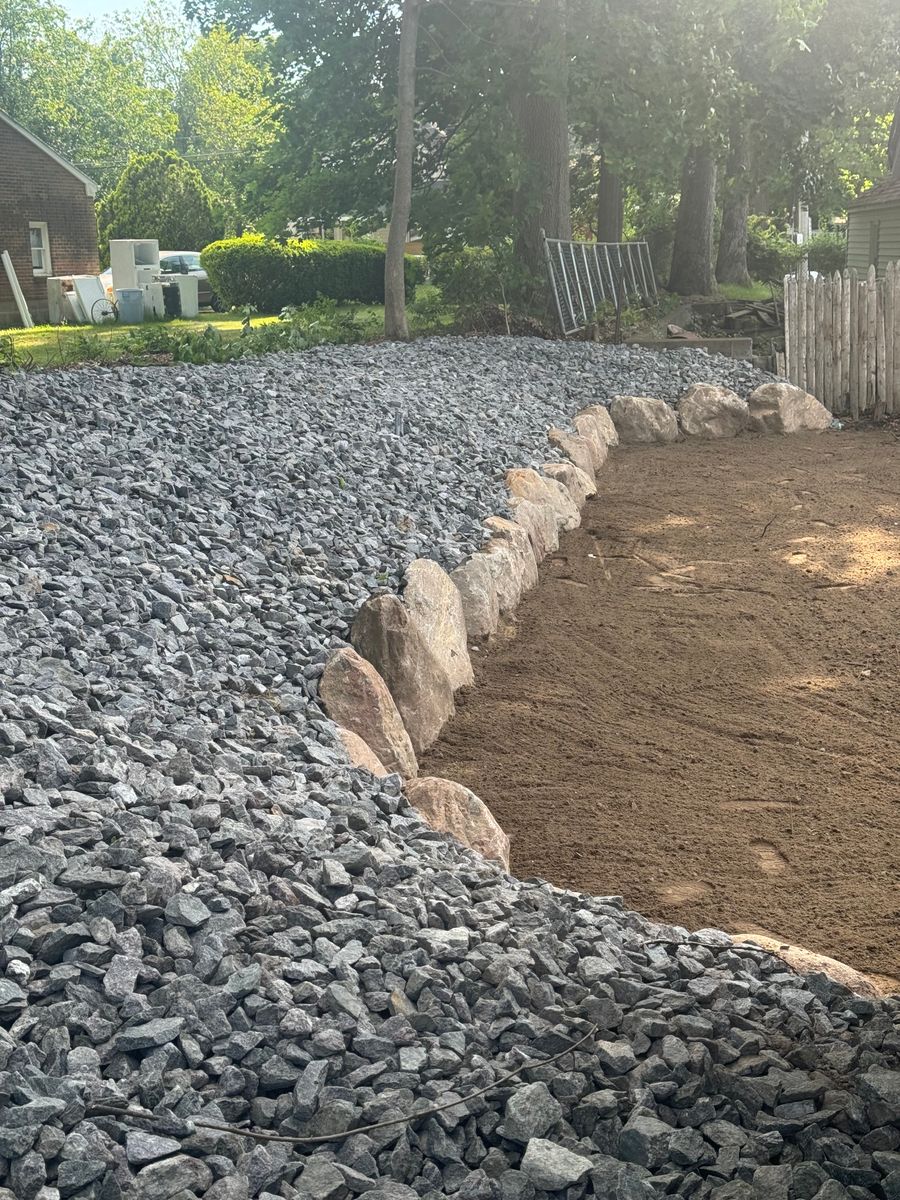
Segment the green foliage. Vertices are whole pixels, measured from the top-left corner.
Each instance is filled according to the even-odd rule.
[[[534,282],[516,256],[511,242],[502,242],[494,247],[468,247],[445,251],[430,260],[432,281],[440,288],[445,303],[454,310],[457,323],[467,327],[474,321],[476,326],[482,317],[482,310],[500,309],[523,316],[532,309],[528,299],[535,294]],[[541,295],[545,290],[544,280],[537,282]]]
[[[785,275],[795,268],[804,256],[803,248],[793,243],[787,235],[778,230],[771,218],[763,216],[751,216],[748,221],[748,269],[752,277],[767,282],[780,283]]]
[[[257,215],[257,198],[251,194],[256,168],[263,162],[281,127],[278,107],[273,98],[274,80],[269,61],[269,47],[264,37],[233,36],[223,25],[214,25],[198,37],[195,27],[186,20],[179,5],[169,0],[145,0],[144,8],[126,13],[117,27],[143,65],[147,78],[166,95],[177,118],[177,145],[181,154],[200,168],[207,184],[236,210],[240,224]]]
[[[464,306],[493,302],[498,303],[503,300],[502,285],[497,257],[492,250],[486,247],[466,247],[461,249],[447,252],[433,259],[431,263],[431,274],[433,282],[440,288],[445,301],[452,306]]]
[[[30,365],[30,356],[19,349],[14,338],[9,335],[5,335],[0,338],[0,370],[12,371],[25,368]]]
[[[163,249],[200,250],[222,234],[224,220],[221,206],[196,169],[175,152],[160,152],[132,157],[113,190],[102,201],[97,209],[102,258],[108,259],[108,240],[118,238],[154,238]]]
[[[836,232],[821,232],[810,239],[805,248],[807,253],[809,269],[829,276],[843,270],[846,265],[847,247],[847,240],[844,234]]]
[[[279,241],[252,234],[239,238],[225,239],[206,246],[201,261],[208,273],[213,290],[230,306],[252,305],[263,312],[308,304],[321,297],[337,301],[356,300],[373,303],[383,303],[385,245],[374,241],[322,241],[291,239]],[[407,291],[411,296],[424,266],[419,261],[407,255],[406,264]]]
[[[90,26],[72,22],[63,8],[46,0],[0,0],[0,107],[105,187],[118,175],[125,150],[144,152],[172,144],[179,123],[168,96],[148,83],[142,63],[127,41],[110,32],[95,37]]]

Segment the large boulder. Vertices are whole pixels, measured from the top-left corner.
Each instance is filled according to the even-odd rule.
[[[330,656],[319,684],[319,694],[326,712],[338,725],[358,736],[387,770],[410,778],[418,773],[416,755],[399,711],[384,680],[373,665],[349,647],[341,647]]]
[[[341,741],[353,766],[366,769],[376,777],[385,777],[390,773],[365,740],[356,733],[339,725],[336,730]]]
[[[451,577],[461,596],[467,636],[474,639],[486,638],[496,632],[499,622],[499,604],[494,569],[484,553],[477,552],[451,573]]]
[[[576,433],[570,433],[554,427],[549,430],[548,439],[551,445],[558,449],[574,464],[578,467],[593,480],[594,474],[594,452],[591,444],[588,439]]]
[[[498,539],[490,539],[480,552],[492,575],[495,593],[497,597],[499,613],[506,616],[512,615],[518,607],[522,593],[521,566],[513,548],[509,543]]]
[[[619,445],[619,436],[608,408],[602,404],[588,405],[577,415],[582,416],[589,416],[593,421],[600,435],[606,442],[609,448],[613,448]]]
[[[507,545],[513,554],[519,579],[519,590],[521,594],[535,587],[538,582],[538,572],[536,560],[528,534],[520,525],[501,516],[491,516],[483,524],[492,537],[484,549],[489,552],[500,542]]]
[[[580,521],[580,513],[565,488],[555,480],[544,477],[532,468],[513,468],[506,473],[506,485],[510,496],[550,505],[556,513],[558,527],[565,530],[577,528]]]
[[[559,542],[559,529],[556,517],[556,510],[548,503],[540,503],[516,497],[510,497],[508,505],[514,521],[525,529],[530,539],[536,562],[539,564],[547,554],[557,549]]]
[[[544,466],[544,471],[547,476],[562,484],[567,490],[579,509],[583,507],[589,497],[596,494],[596,485],[592,478],[573,463],[549,463]]]
[[[430,825],[441,831],[452,835],[459,841],[484,857],[499,862],[505,869],[509,870],[509,839],[484,803],[470,790],[457,782],[438,777],[420,777],[407,783],[405,791],[410,802]]]
[[[692,384],[677,403],[678,416],[682,431],[686,436],[710,439],[734,437],[748,427],[750,413],[748,403],[728,388],[706,383]]]
[[[428,559],[416,559],[406,571],[403,600],[432,652],[446,671],[453,690],[473,684],[474,676],[468,651],[465,617],[463,602],[458,589],[448,574],[435,561]]]
[[[832,415],[816,398],[798,387],[782,380],[761,385],[748,396],[749,416],[749,427],[758,433],[785,434],[807,431],[824,431],[832,425]]]
[[[621,441],[628,444],[667,443],[674,442],[678,436],[678,422],[674,411],[670,405],[659,399],[635,396],[618,396],[613,399],[610,410],[612,419]]]
[[[446,722],[454,713],[453,690],[446,671],[429,648],[419,628],[399,598],[392,594],[383,594],[371,598],[360,607],[351,630],[351,640],[355,648],[377,668],[386,683],[401,715],[416,754],[420,754],[435,741]]]
[[[578,435],[587,442],[591,450],[593,466],[595,471],[600,470],[605,463],[608,456],[610,444],[607,437],[605,428],[593,412],[586,411],[580,413],[574,417],[572,423]],[[602,410],[608,419],[606,409]]]

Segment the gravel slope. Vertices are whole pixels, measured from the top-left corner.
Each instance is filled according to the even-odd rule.
[[[747,385],[741,364],[538,342],[448,340],[405,347],[333,349],[219,368],[80,371],[0,381],[5,432],[0,471],[0,670],[0,1200],[159,1200],[459,1196],[464,1200],[596,1195],[635,1200],[660,1194],[793,1197],[895,1197],[900,1159],[897,1004],[855,999],[819,977],[805,984],[759,951],[730,949],[722,935],[651,926],[612,899],[589,898],[507,878],[422,825],[390,779],[381,784],[346,769],[313,697],[325,652],[373,585],[394,585],[409,558],[427,551],[451,566],[480,541],[480,519],[502,506],[502,467],[546,458],[546,425],[615,390],[675,395],[693,378]],[[347,1130],[469,1095],[530,1058],[548,1058],[590,1034],[572,1056],[434,1116],[341,1138]],[[248,1124],[259,1130],[332,1139],[312,1150],[209,1130],[202,1122]],[[148,1123],[102,1111],[124,1104],[154,1112]]]

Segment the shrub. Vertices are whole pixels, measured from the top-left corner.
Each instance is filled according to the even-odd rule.
[[[224,219],[221,204],[206,185],[196,168],[176,153],[161,151],[143,155],[132,155],[114,188],[100,202],[97,215],[101,256],[107,263],[109,239],[122,238],[149,238],[157,240],[161,249],[199,250],[223,233]]]
[[[847,246],[846,236],[837,232],[822,232],[811,238],[805,248],[807,252],[809,269],[830,276],[837,272],[843,271],[846,264]]]
[[[270,312],[311,303],[322,297],[340,302],[353,300],[371,303],[383,303],[385,246],[377,242],[321,241],[293,239],[281,242],[253,234],[212,243],[203,250],[201,261],[209,276],[212,288],[227,306],[252,306],[261,311]],[[413,295],[421,265],[410,256],[406,257],[406,282],[408,295]]]
[[[794,270],[804,256],[803,248],[797,245],[785,234],[778,230],[771,218],[763,216],[751,216],[748,220],[748,269],[753,278],[764,282],[781,283],[785,275]]]
[[[503,299],[498,261],[492,250],[482,247],[467,247],[463,249],[445,253],[431,262],[431,274],[433,282],[440,288],[446,302],[455,307],[467,308],[492,302],[499,303]]]

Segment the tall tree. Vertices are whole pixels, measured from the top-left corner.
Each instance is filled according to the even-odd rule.
[[[708,145],[699,145],[691,148],[686,157],[682,173],[681,188],[669,285],[670,290],[683,295],[706,295],[714,291],[715,283],[712,264],[714,226],[716,207],[716,183],[717,165],[715,153]]]
[[[107,33],[96,37],[88,24],[71,23],[65,11],[46,0],[0,0],[0,107],[105,186],[111,185],[125,164],[129,148],[140,153],[171,145],[178,123],[168,95],[146,79],[143,68],[128,42]]]
[[[408,340],[409,334],[406,313],[405,290],[405,250],[412,200],[416,75],[416,61],[420,0],[403,0],[403,9],[400,29],[393,199],[385,261],[385,336],[394,340]]]
[[[510,7],[511,42],[522,51],[522,61],[512,77],[510,99],[513,116],[517,123],[524,166],[515,202],[517,256],[534,277],[542,276],[544,271],[542,230],[550,237],[566,239],[571,237],[567,21],[566,0],[537,0],[532,6]]]
[[[716,280],[720,283],[729,283],[747,287],[751,282],[747,260],[748,238],[748,222],[752,181],[746,139],[741,129],[735,129],[731,137],[723,190],[722,218],[715,272]]]
[[[601,242],[621,242],[623,237],[624,211],[624,196],[621,176],[611,167],[608,157],[601,153],[597,193],[596,238]]]

